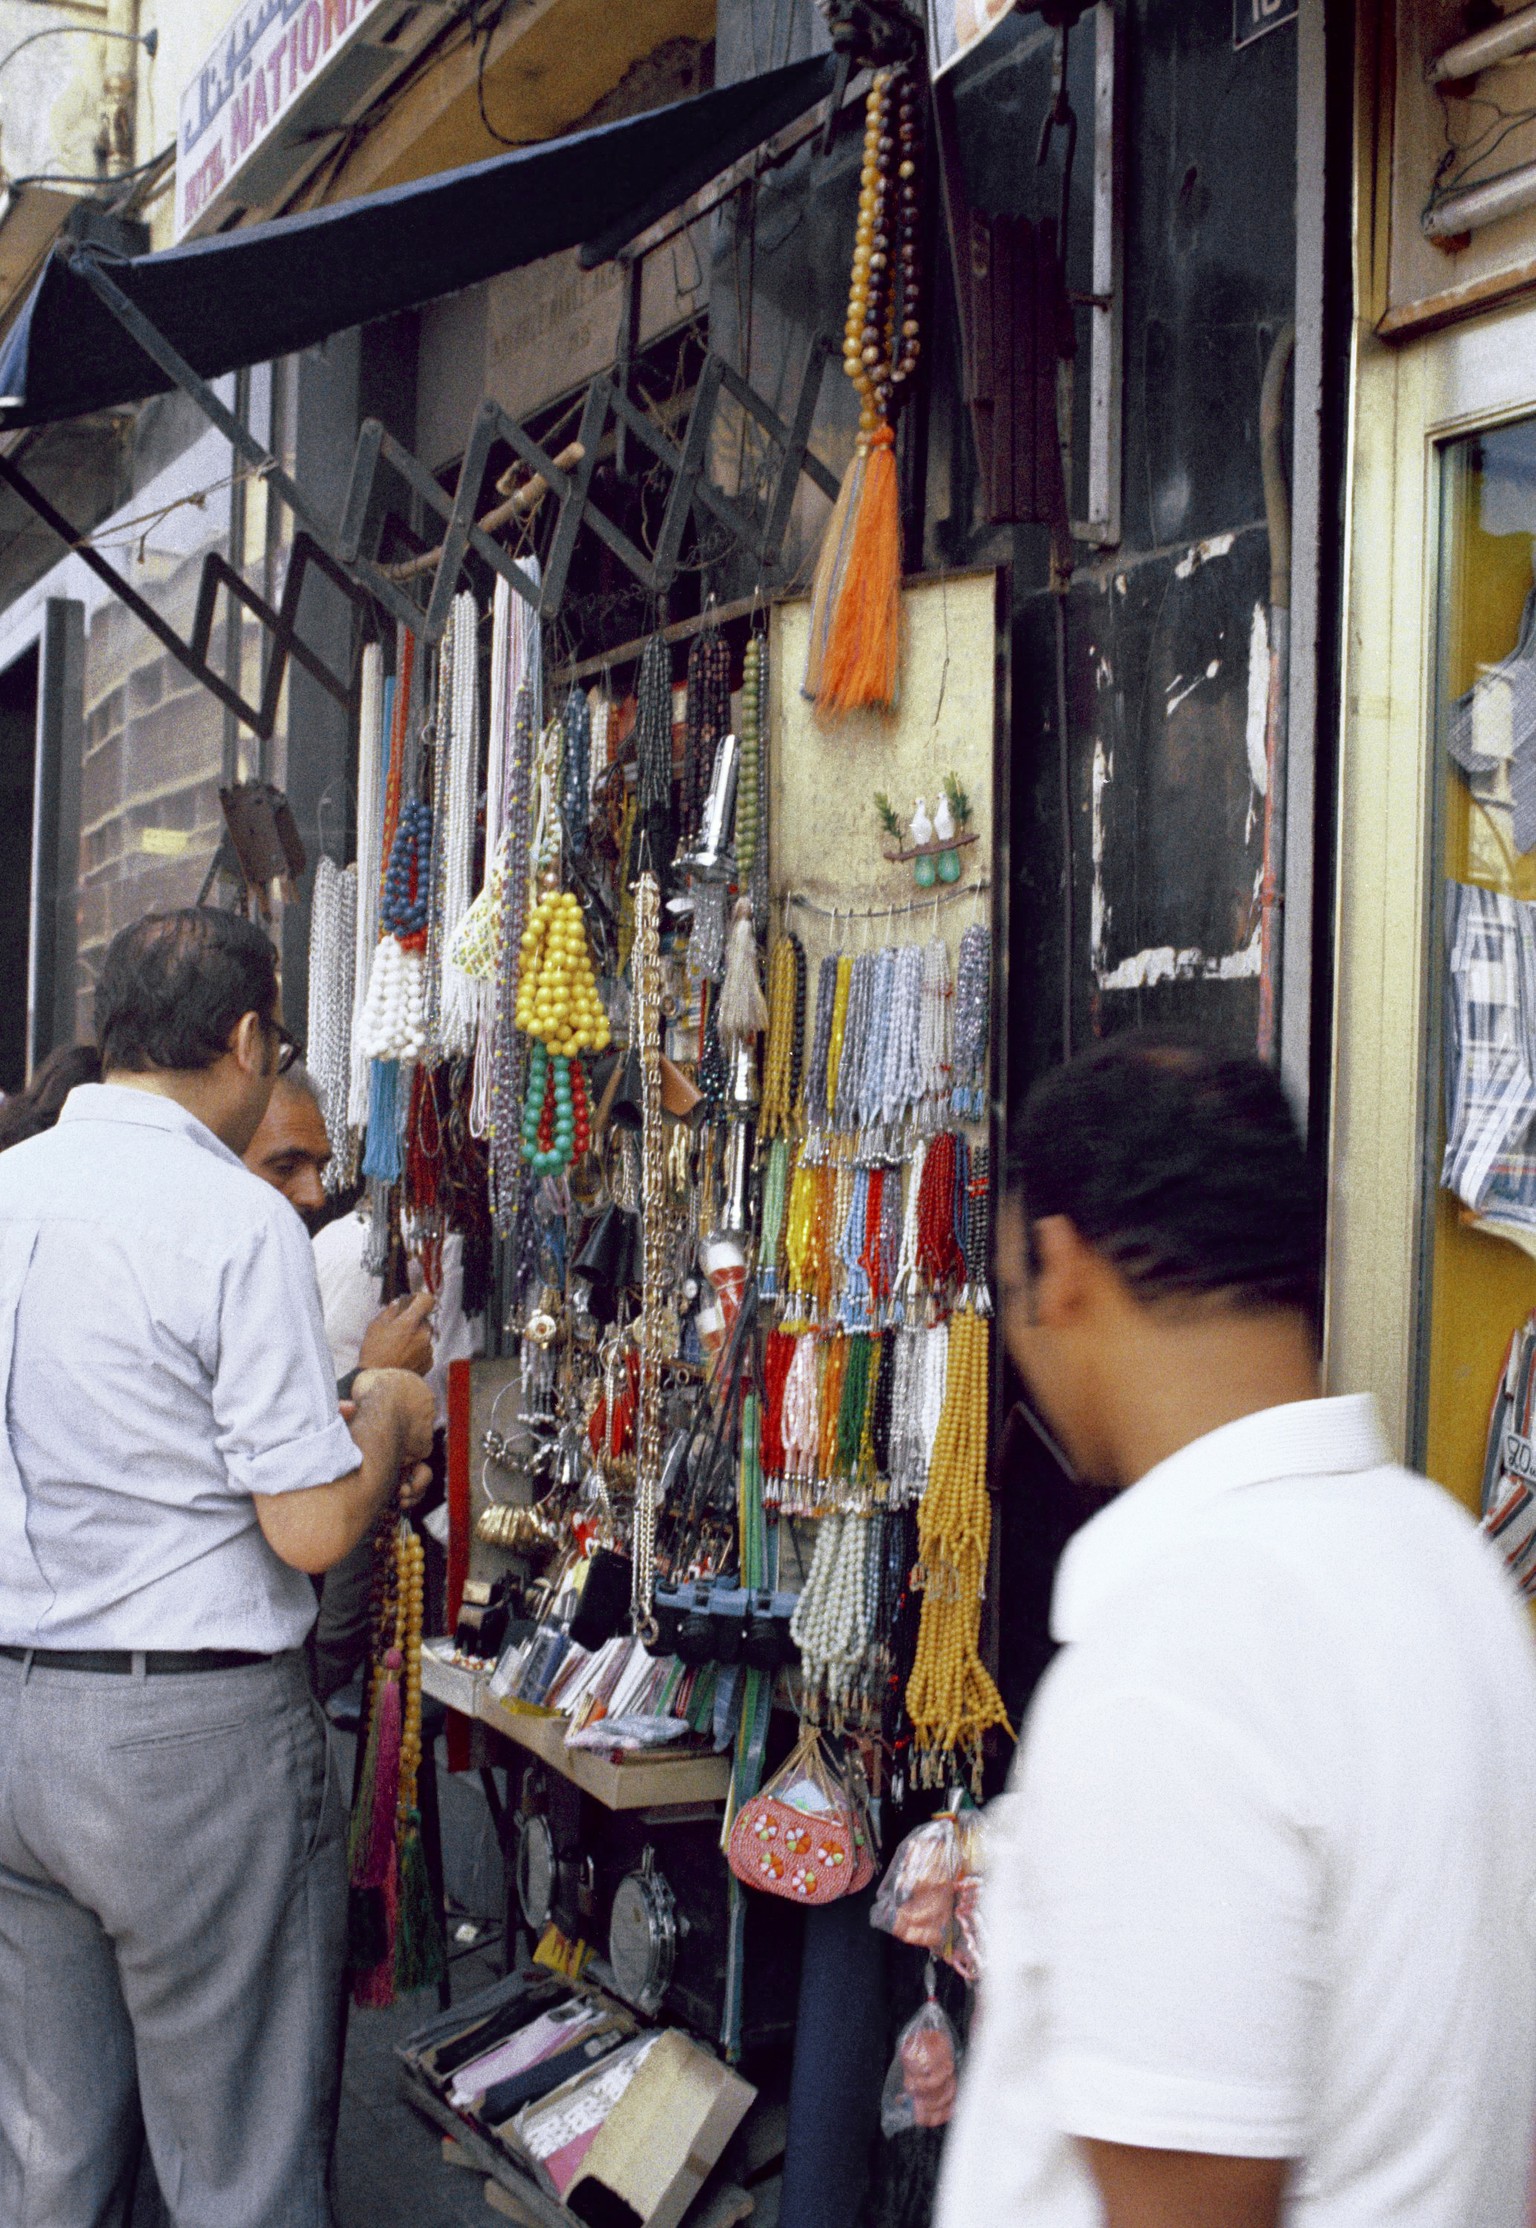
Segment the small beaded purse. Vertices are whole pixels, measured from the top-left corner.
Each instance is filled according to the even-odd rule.
[[[733,1827],[727,1856],[732,1871],[743,1884],[797,1903],[823,1905],[857,1890],[873,1877],[874,1862],[867,1821],[825,1748],[819,1729],[807,1725],[791,1755],[758,1794],[743,1804]]]

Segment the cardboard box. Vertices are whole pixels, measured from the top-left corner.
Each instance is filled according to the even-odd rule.
[[[676,2228],[756,2095],[755,2088],[678,2030],[663,2032],[601,2129],[566,2196],[569,2206],[587,2184],[599,2184],[630,2206],[645,2228]]]

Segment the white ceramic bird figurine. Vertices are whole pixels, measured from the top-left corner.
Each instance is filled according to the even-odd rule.
[[[941,794],[933,821],[933,834],[935,839],[944,842],[952,841],[956,832],[947,794]]]
[[[934,830],[926,809],[926,798],[919,796],[910,825],[910,842],[915,848],[925,845],[933,839]]]

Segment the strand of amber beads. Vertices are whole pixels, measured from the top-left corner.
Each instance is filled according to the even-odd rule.
[[[945,1400],[934,1442],[927,1487],[918,1512],[919,1565],[915,1577],[924,1592],[918,1639],[906,1696],[919,1784],[942,1786],[961,1755],[969,1761],[973,1786],[979,1786],[982,1740],[989,1726],[1009,1726],[1002,1699],[979,1657],[980,1616],[992,1521],[986,1483],[989,1357],[987,1321],[967,1307],[950,1318]]]

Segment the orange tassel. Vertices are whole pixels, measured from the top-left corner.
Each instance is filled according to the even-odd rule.
[[[816,697],[819,711],[834,718],[852,710],[893,707],[896,698],[899,668],[901,549],[898,485],[892,428],[881,424],[873,434],[846,537],[846,546],[829,613]]]
[[[824,663],[830,623],[845,579],[852,523],[857,512],[868,453],[861,440],[848,467],[823,534],[812,587],[804,695],[819,701],[822,692]]]

